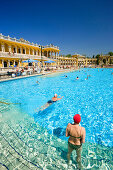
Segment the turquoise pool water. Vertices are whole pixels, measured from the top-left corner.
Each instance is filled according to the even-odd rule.
[[[108,151],[112,150],[113,144],[113,74],[112,76],[113,69],[94,69],[88,68],[90,69],[82,69],[77,71],[47,76],[39,76],[17,80],[0,83],[0,97],[2,101],[13,103],[20,103],[15,105],[15,106],[23,115],[27,114],[34,119],[34,121],[38,123],[41,127],[47,130],[48,134],[52,135],[63,142],[67,142],[68,139],[65,136],[65,131],[66,127],[69,122],[73,122],[73,118],[74,114],[78,113],[82,116],[81,126],[85,127],[86,131],[86,143],[90,143],[90,144],[102,147],[106,147]],[[39,111],[40,107],[46,103],[46,102],[52,98],[55,93],[59,95],[64,96],[60,101],[58,101],[45,110],[41,112]],[[109,161],[111,165],[112,154],[110,154]],[[101,154],[101,159],[105,159],[105,154],[103,157]],[[77,75],[79,78],[79,80],[76,80]],[[88,74],[90,77],[86,80]],[[37,79],[39,82],[39,84],[36,83]],[[67,75],[67,78],[64,76]]]

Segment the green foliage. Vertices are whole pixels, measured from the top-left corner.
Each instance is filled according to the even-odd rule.
[[[96,55],[97,61],[97,65],[99,65],[99,60],[100,54],[98,54]]]
[[[72,57],[71,54],[67,54],[66,57]]]
[[[107,53],[111,56],[113,56],[113,52],[111,52]]]

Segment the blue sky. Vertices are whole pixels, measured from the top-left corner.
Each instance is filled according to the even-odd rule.
[[[101,53],[105,54],[109,52],[109,51],[113,51],[113,0],[42,0],[44,1],[38,0],[34,0],[30,1],[24,0],[16,1],[12,0],[8,1],[0,1],[0,32],[4,35],[9,35],[12,37],[21,38],[21,37],[32,42],[37,43],[42,45],[46,45],[51,43],[60,47],[61,54],[70,54],[68,53],[75,54],[73,53],[85,54],[88,56],[97,55],[95,54]]]

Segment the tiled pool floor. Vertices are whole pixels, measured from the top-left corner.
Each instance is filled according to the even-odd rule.
[[[1,111],[0,116],[0,170],[6,169],[13,170],[22,170],[33,169],[31,170],[40,169],[47,169],[51,170],[62,169],[62,170],[69,169],[76,169],[75,156],[75,152],[73,152],[72,157],[73,157],[71,166],[67,168],[67,161],[66,157],[67,151],[67,141],[64,141],[50,134],[47,130],[42,127],[37,124],[39,123],[34,122],[33,118],[32,118],[26,114],[19,112],[19,111],[16,107],[12,105],[8,105],[0,104]],[[83,169],[89,169],[93,170],[98,169],[109,170],[113,169],[113,161],[112,163],[113,155],[113,151],[112,149],[95,144],[93,144],[86,142],[83,146],[82,159]]]

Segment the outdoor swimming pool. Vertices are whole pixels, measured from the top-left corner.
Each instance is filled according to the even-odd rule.
[[[40,139],[43,135],[43,140],[53,147],[55,153],[55,147],[57,151],[61,155],[61,159],[66,161],[67,143],[68,138],[65,137],[65,130],[68,123],[73,123],[73,117],[76,113],[80,114],[82,119],[81,126],[85,127],[86,131],[86,142],[83,147],[83,151],[82,156],[83,164],[86,169],[93,167],[95,169],[104,167],[109,168],[113,167],[112,159],[113,159],[113,108],[113,74],[112,76],[113,69],[83,69],[76,71],[72,72],[46,76],[39,76],[22,79],[0,83],[0,95],[1,101],[12,103],[19,103],[14,105],[7,105],[12,108],[6,112],[12,114],[13,110],[17,110],[22,114],[19,118],[28,115],[27,123],[28,131],[29,133],[29,119],[34,117],[34,127],[36,123],[40,127],[40,133],[34,137]],[[58,95],[65,96],[59,101],[58,101],[45,110],[41,112],[39,111],[40,107],[53,97],[56,92]],[[3,109],[2,114],[6,120],[5,114],[5,110]],[[18,122],[19,126],[24,127],[24,121],[22,124]],[[52,157],[52,154],[48,152],[49,158]],[[47,160],[43,166],[48,165]],[[90,75],[87,81],[86,79],[88,74]],[[47,140],[48,134],[51,140]],[[78,75],[79,80],[75,80]],[[35,83],[38,79],[39,84]],[[17,122],[18,117],[14,118]],[[42,148],[41,152],[44,150],[41,146],[39,147]],[[11,123],[11,127],[15,128]],[[28,156],[27,159],[31,159]],[[75,167],[72,165],[72,169]],[[52,168],[54,166],[51,164]],[[67,75],[67,78],[64,76]],[[13,119],[13,116],[10,118]],[[60,151],[57,149],[60,148]]]

